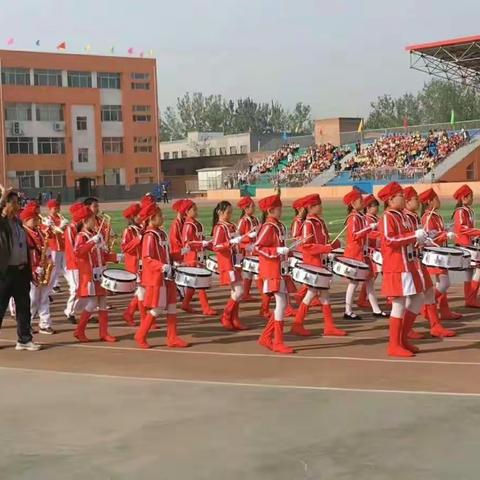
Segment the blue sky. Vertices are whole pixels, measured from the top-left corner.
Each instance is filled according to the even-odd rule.
[[[175,104],[176,98],[187,91],[198,91],[236,98],[249,95],[258,100],[277,100],[289,107],[299,100],[311,105],[314,117],[367,115],[371,100],[384,93],[395,95],[420,89],[428,77],[424,74],[409,69],[409,58],[404,48],[407,44],[441,40],[458,36],[479,34],[480,2],[472,0],[447,1],[443,0],[363,0],[333,0],[329,2],[321,0],[178,0],[174,1],[152,0],[21,0],[11,1],[3,0],[0,12],[3,38],[0,37],[0,48],[5,48],[8,37],[15,38],[14,48],[31,50],[37,38],[41,40],[41,50],[52,51],[60,41],[65,40],[71,52],[81,53],[86,44],[91,44],[93,53],[106,53],[112,44],[121,55],[132,45],[137,51],[153,49],[158,62],[158,81],[160,108]]]

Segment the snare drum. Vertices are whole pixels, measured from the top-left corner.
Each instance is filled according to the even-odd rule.
[[[462,271],[470,269],[475,267],[477,264],[471,260],[471,255],[469,251],[463,248],[459,248],[462,252],[463,253],[462,260],[462,267],[458,269],[458,270],[458,271]],[[457,270],[457,269],[450,269],[453,270]]]
[[[303,254],[300,252],[296,251],[292,251],[288,261],[289,263],[289,268],[292,269],[303,261]]]
[[[333,262],[337,257],[345,255],[344,254],[344,248],[339,248],[332,250],[327,256],[327,269],[328,267],[331,271],[333,267]]]
[[[378,250],[373,250],[371,253],[371,258],[376,267],[376,272],[381,273],[383,269],[383,258],[382,253]]]
[[[105,269],[102,274],[101,282],[101,286],[106,290],[116,293],[132,293],[136,290],[137,286],[137,276],[134,274],[124,270],[116,269]]]
[[[323,290],[327,290],[331,287],[332,273],[328,270],[322,267],[321,267],[300,263],[293,268],[291,274],[294,281],[308,286],[314,288]]]
[[[450,247],[424,247],[422,262],[426,267],[440,268],[450,270],[462,270],[464,262],[463,257],[463,253],[461,249]]]
[[[478,267],[480,263],[480,246],[461,246],[457,247],[459,248],[463,251],[467,251],[470,255],[471,259],[471,266],[474,267]]]
[[[217,259],[215,255],[210,255],[206,260],[205,265],[207,270],[208,270],[213,273],[217,274],[219,273],[218,268],[218,263]]]
[[[187,267],[183,266],[181,267],[177,267],[175,273],[175,281],[176,285],[183,287],[190,287],[196,289],[207,289],[211,287],[212,276],[212,272],[204,268],[198,267]]]
[[[366,263],[356,260],[341,256],[336,258],[333,262],[332,271],[337,275],[348,279],[354,281],[365,281],[369,276],[370,271],[369,267]]]
[[[259,274],[259,261],[258,257],[251,256],[249,257],[245,257],[242,262],[242,270],[247,273]]]

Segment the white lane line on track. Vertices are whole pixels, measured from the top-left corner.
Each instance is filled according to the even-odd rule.
[[[55,370],[35,369],[12,367],[6,367],[0,366],[0,371],[14,371],[37,374],[42,373],[69,376],[79,376],[91,378],[135,381],[144,382],[170,383],[227,387],[237,387],[267,389],[302,390],[338,392],[361,393],[397,394],[410,395],[438,396],[467,397],[480,398],[480,393],[453,392],[443,391],[407,390],[354,388],[299,385],[269,384],[201,380],[187,379],[176,379],[152,377],[141,377],[101,374],[97,374],[80,372],[68,372]]]
[[[341,356],[282,355],[258,353],[215,352],[209,351],[201,351],[189,349],[169,349],[165,347],[156,347],[144,350],[134,347],[124,347],[112,345],[96,345],[84,343],[74,344],[57,343],[55,344],[42,344],[52,348],[66,347],[64,348],[79,348],[103,350],[129,351],[168,354],[193,355],[223,356],[234,357],[271,358],[286,360],[315,360],[338,361],[376,362],[385,363],[395,363],[415,365],[421,364],[430,365],[474,366],[480,366],[480,362],[445,361],[437,360],[417,360],[418,357],[408,359],[386,358],[357,357]],[[0,339],[1,342],[11,343],[17,343],[14,341]]]

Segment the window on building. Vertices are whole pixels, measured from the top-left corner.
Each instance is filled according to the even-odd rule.
[[[5,106],[5,120],[10,121],[32,121],[32,104],[28,103],[7,103]]]
[[[170,159],[170,152],[164,152],[164,154],[163,158],[166,160]]]
[[[46,70],[34,69],[34,85],[39,86],[45,86],[62,87],[62,72],[59,70]]]
[[[102,148],[104,154],[123,154],[123,137],[104,137],[102,140]]]
[[[18,187],[21,189],[35,188],[35,171],[16,171],[16,178],[18,182]]]
[[[138,184],[144,184],[153,183],[154,181],[153,172],[153,168],[151,167],[136,167],[135,170],[135,183]]]
[[[230,154],[237,154],[237,147],[235,146],[231,146],[229,150]]]
[[[178,151],[174,151],[173,153],[172,151],[172,157],[173,159],[177,159],[179,158],[178,153]]]
[[[99,72],[97,75],[97,82],[98,88],[105,89],[121,89],[121,73],[109,73],[111,72],[101,73]]]
[[[212,156],[216,155],[216,148],[210,148],[209,151],[209,155]]]
[[[149,90],[150,88],[150,73],[145,73],[135,72],[131,74],[131,89],[145,90]]]
[[[82,131],[82,130],[85,131],[87,130],[87,117],[85,116],[78,116],[80,117],[76,117],[77,129],[77,130]]]
[[[122,113],[122,109],[121,105],[102,105],[101,108],[101,121],[107,122],[108,121],[122,121],[123,118]]]
[[[60,188],[66,186],[66,170],[39,170],[39,176],[40,188]]]
[[[52,155],[57,154],[65,154],[65,145],[63,137],[38,137],[38,154],[48,154]]]
[[[188,157],[188,151],[186,150],[182,150],[181,153],[181,157],[184,158]]]
[[[240,153],[247,153],[247,146],[245,145],[241,145],[240,149]]]
[[[9,155],[33,154],[33,137],[6,137],[6,153]]]
[[[201,148],[200,151],[200,156],[206,156],[207,154],[207,149],[205,148]]]
[[[7,85],[30,85],[30,73],[29,69],[19,68],[2,68],[1,73],[1,78],[2,84]]]
[[[78,163],[88,163],[88,148],[79,148],[78,150],[78,154],[77,159],[78,157]]]
[[[92,88],[92,77],[91,72],[75,71],[68,71],[67,74],[68,83],[68,87],[79,88]]]
[[[61,104],[36,104],[36,121],[47,121],[58,122],[64,120],[63,107]]]
[[[185,169],[183,168],[176,168],[175,171],[175,175],[176,175],[180,176],[185,175]]]
[[[226,155],[226,147],[219,147],[219,154],[222,155]]]
[[[152,137],[148,136],[146,137],[134,137],[134,153],[149,153],[153,152]]]
[[[473,161],[472,163],[467,166],[466,171],[466,179],[470,181],[476,180],[475,167],[475,165]]]
[[[104,177],[105,185],[122,185],[122,170],[124,169],[116,168],[112,168],[110,169],[105,169],[104,172]]]
[[[151,122],[150,107],[149,105],[135,105],[132,107],[133,115],[133,121],[136,122]]]

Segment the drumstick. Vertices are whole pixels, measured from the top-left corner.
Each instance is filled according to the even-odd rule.
[[[314,236],[313,234],[312,234],[308,236],[308,237],[300,239],[292,243],[292,244],[288,247],[290,251],[291,250],[300,245]]]
[[[348,226],[349,225],[345,225],[344,227],[335,238],[334,240],[329,243],[332,244],[336,241],[337,241],[340,236],[344,233]]]

